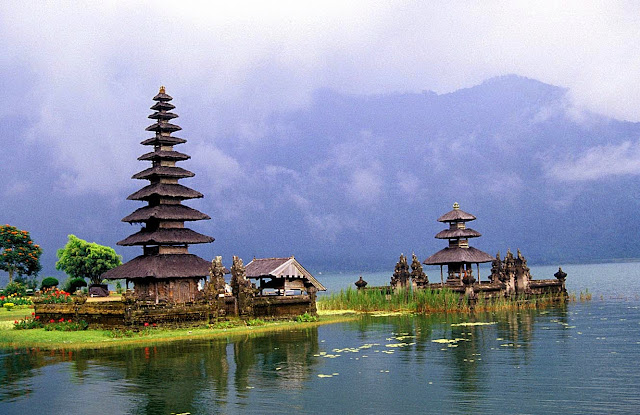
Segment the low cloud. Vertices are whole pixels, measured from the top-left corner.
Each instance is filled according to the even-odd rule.
[[[611,145],[597,146],[587,150],[577,157],[558,162],[548,167],[546,173],[547,177],[563,182],[579,182],[599,180],[614,176],[636,175],[640,175],[640,142],[634,142],[626,141],[618,145]]]
[[[347,194],[352,202],[357,203],[373,204],[379,200],[383,194],[383,180],[379,168],[371,168],[367,169],[358,169],[353,172],[350,177],[350,181],[346,185]]]

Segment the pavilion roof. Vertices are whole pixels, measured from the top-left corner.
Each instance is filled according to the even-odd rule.
[[[210,262],[192,254],[162,254],[160,255],[141,255],[125,263],[102,274],[102,279],[125,279],[156,278],[160,279],[169,278],[206,278],[209,274]]]
[[[472,247],[465,248],[461,247],[446,247],[427,258],[423,263],[427,265],[443,265],[457,263],[480,263],[491,262],[494,258],[488,254],[482,251]]]
[[[287,277],[292,278],[298,278],[305,279],[320,291],[326,291],[326,288],[314,277],[292,256],[288,258],[254,258],[245,268],[247,278],[251,278],[255,279],[263,277],[269,277],[274,279]]]

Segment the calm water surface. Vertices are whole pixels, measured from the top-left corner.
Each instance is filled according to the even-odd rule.
[[[246,336],[208,341],[188,341],[159,346],[79,352],[26,350],[5,350],[0,353],[0,414],[141,413],[344,413],[635,413],[640,412],[640,280],[639,263],[567,266],[569,291],[579,292],[588,288],[594,299],[539,311],[534,310],[466,316],[438,316],[366,317],[354,322],[259,336]],[[356,280],[352,274],[319,276],[330,289],[340,289]],[[531,267],[535,277],[543,278],[558,268]]]

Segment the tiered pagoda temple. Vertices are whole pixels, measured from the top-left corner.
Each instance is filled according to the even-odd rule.
[[[148,203],[121,220],[133,224],[145,224],[140,230],[116,244],[123,246],[142,246],[143,254],[122,265],[103,274],[104,279],[123,279],[134,282],[134,296],[139,301],[184,303],[194,301],[199,294],[198,282],[209,275],[210,262],[188,252],[188,246],[192,244],[212,243],[214,239],[185,227],[185,222],[210,219],[208,215],[182,204],[184,200],[204,197],[200,193],[177,182],[181,179],[193,177],[194,173],[176,166],[177,162],[191,158],[186,154],[174,151],[174,146],[185,143],[185,139],[172,136],[173,132],[181,130],[179,126],[168,122],[178,116],[171,111],[176,107],[170,103],[172,97],[165,93],[165,88],[161,87],[159,93],[152,99],[157,102],[150,108],[155,112],[148,117],[157,121],[146,129],[156,135],[141,142],[142,145],[151,146],[154,150],[139,157],[138,160],[151,162],[152,166],[132,176],[133,179],[148,180],[149,184],[126,198]]]
[[[442,273],[442,269],[445,264],[448,268],[447,285],[455,285],[472,284],[475,280],[473,276],[472,264],[476,264],[479,273],[479,263],[491,262],[494,259],[488,254],[470,246],[468,241],[470,238],[481,237],[480,233],[470,228],[466,228],[466,223],[476,219],[476,217],[468,213],[461,210],[458,203],[454,203],[452,210],[437,219],[439,222],[448,223],[450,227],[436,234],[434,238],[443,239],[448,239],[449,245],[426,259],[423,263],[427,265],[440,265],[441,269],[441,279],[443,280]]]

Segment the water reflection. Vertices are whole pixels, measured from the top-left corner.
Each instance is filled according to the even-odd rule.
[[[248,397],[251,390],[257,387],[271,389],[302,389],[306,380],[312,375],[315,359],[313,355],[318,353],[318,328],[280,333],[274,335],[238,337],[231,339],[191,342],[183,342],[139,348],[73,351],[59,350],[44,351],[37,349],[16,350],[0,355],[0,401],[12,402],[32,392],[32,383],[29,379],[42,375],[42,367],[68,363],[73,383],[116,382],[119,395],[132,397],[136,408],[134,412],[146,413],[199,412],[196,403],[206,401],[208,407],[223,407],[227,404],[230,391],[235,391],[234,400],[242,401]]]
[[[553,412],[557,401],[583,400],[572,408],[589,413],[590,399],[599,398],[600,408],[615,395],[621,408],[639,402],[631,392],[640,385],[637,349],[630,346],[639,344],[640,311],[625,309],[624,318],[617,310],[568,311],[565,306],[541,310],[520,310],[473,315],[451,315],[364,317],[354,322],[255,336],[235,337],[206,341],[189,341],[156,346],[72,352],[63,350],[45,351],[37,349],[6,351],[0,358],[0,413],[59,412],[105,413],[104,407],[110,405],[109,413],[211,413],[264,412],[329,413],[416,412],[428,406],[431,411],[468,413],[519,412],[521,401],[539,409],[527,412]],[[583,391],[580,383],[596,372],[608,382],[590,381],[588,394]],[[617,336],[614,343],[607,341],[614,316]],[[58,394],[60,412],[47,398]],[[624,363],[624,372],[611,362]],[[579,353],[589,350],[589,360]],[[614,376],[623,373],[626,379]]]

